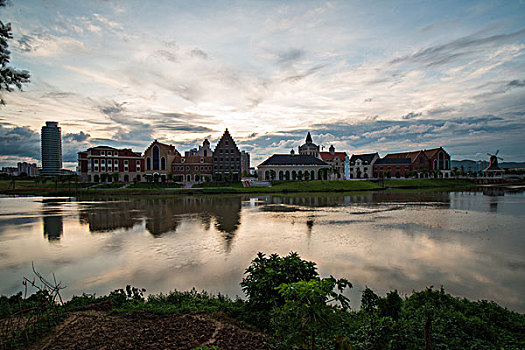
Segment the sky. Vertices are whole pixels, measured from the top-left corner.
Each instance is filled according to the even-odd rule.
[[[11,23],[14,38],[10,42],[11,66],[30,71],[32,80],[20,91],[1,94],[7,105],[0,107],[0,166],[15,166],[18,161],[40,162],[40,130],[46,121],[58,121],[62,129],[64,167],[75,169],[78,152],[97,145],[108,145],[143,152],[154,139],[174,145],[181,152],[197,146],[207,137],[214,146],[227,127],[241,149],[251,153],[252,167],[275,153],[286,153],[303,143],[307,132],[311,132],[314,142],[327,149],[331,145],[347,154],[377,152],[382,156],[390,152],[416,150],[443,146],[454,159],[485,160],[498,149],[505,161],[525,161],[525,0],[485,1],[254,1],[176,1],[94,0],[90,1],[30,0],[12,0],[8,7],[0,8],[0,20]]]

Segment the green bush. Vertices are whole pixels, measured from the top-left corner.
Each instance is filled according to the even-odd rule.
[[[246,276],[242,280],[241,285],[243,292],[247,295],[249,303],[259,309],[269,311],[274,307],[283,305],[285,301],[284,296],[279,293],[277,289],[282,283],[292,283],[302,281],[308,281],[319,277],[316,268],[316,263],[302,260],[297,253],[292,252],[287,256],[283,257],[273,254],[267,257],[263,253],[259,252],[257,256],[245,271]]]

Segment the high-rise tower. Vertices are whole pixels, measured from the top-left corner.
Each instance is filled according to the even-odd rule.
[[[55,176],[60,175],[62,164],[62,155],[61,132],[61,128],[59,127],[57,122],[46,121],[46,126],[43,126],[41,130],[41,155],[42,167],[41,176]]]

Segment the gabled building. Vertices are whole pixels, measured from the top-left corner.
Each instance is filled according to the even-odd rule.
[[[176,155],[171,165],[172,172],[176,181],[180,181],[186,183],[199,183],[213,180],[212,179],[213,171],[213,152],[210,147],[210,142],[206,139],[205,139],[202,146],[200,146],[198,150],[194,149],[188,152],[185,152],[185,156]]]
[[[331,145],[328,152],[319,152],[320,159],[329,165],[330,169],[331,169],[330,174],[330,179],[336,180],[340,180],[345,179],[345,163],[347,160],[347,154],[344,152],[335,152],[335,146]]]
[[[118,149],[108,146],[97,146],[78,153],[78,169],[80,182],[116,182],[120,181],[127,182],[139,182],[143,181],[144,159],[140,153],[135,152],[130,149]]]
[[[241,167],[241,153],[232,137],[227,129],[226,129],[213,152],[213,176],[215,181],[231,181],[236,182],[240,181],[242,172]]]
[[[406,178],[411,170],[411,158],[399,158],[395,157],[389,158],[386,157],[381,159],[377,159],[373,165],[373,178]]]
[[[311,180],[328,179],[328,171],[329,165],[320,159],[311,155],[302,154],[296,155],[293,149],[290,154],[276,154],[270,157],[258,166],[258,176],[260,181],[269,180]]]
[[[376,151],[376,153],[360,154],[353,154],[349,161],[350,165],[349,172],[349,179],[365,179],[375,177],[373,169],[374,163],[379,159],[379,155]]]
[[[444,177],[446,178],[450,177],[450,155],[441,147],[432,149],[407,152],[395,153],[386,155],[385,158],[389,158],[404,159],[402,158],[410,159],[410,170],[415,171],[418,173],[419,178],[432,176],[432,172],[438,173],[440,177]]]
[[[154,140],[144,152],[145,166],[145,171],[144,176],[153,181],[164,182],[167,180],[167,176],[171,171],[171,165],[176,156],[181,157],[180,153],[176,150],[174,146],[158,142],[157,140]]]

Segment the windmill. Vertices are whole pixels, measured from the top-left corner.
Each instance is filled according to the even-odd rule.
[[[504,159],[498,156],[499,150],[498,150],[493,154],[488,153],[486,154],[490,156],[489,165],[483,172],[484,175],[492,176],[497,175],[502,175],[504,171],[503,169],[499,167],[498,163],[498,159],[503,160]]]

